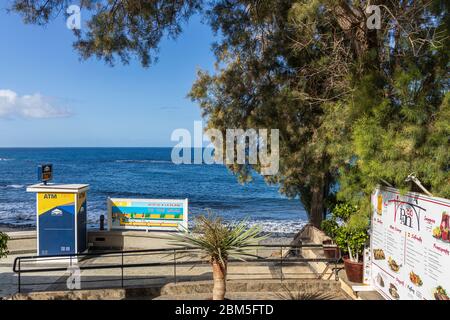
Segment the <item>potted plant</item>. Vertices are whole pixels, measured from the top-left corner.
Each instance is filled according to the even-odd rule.
[[[339,202],[332,210],[331,217],[323,222],[322,228],[327,235],[332,238],[339,248],[343,255],[344,265],[348,279],[353,282],[362,282],[363,278],[363,265],[362,260],[364,247],[368,239],[367,227],[362,225],[355,226],[350,224],[351,217],[357,213],[358,208],[350,203],[344,202]],[[326,250],[325,245],[323,250]]]
[[[343,225],[337,230],[337,234],[335,240],[337,244],[345,255],[343,256],[344,266],[348,280],[352,282],[362,283],[363,279],[363,253],[364,247],[369,237],[366,229],[360,228],[353,228],[347,225]]]
[[[356,212],[356,208],[352,205],[348,203],[342,202],[338,202],[331,211],[330,217],[322,222],[321,227],[322,230],[330,239],[323,241],[324,251],[324,255],[328,258],[339,258],[341,253],[339,247],[337,246],[334,240],[336,237],[339,229],[343,224],[347,223],[351,215]]]
[[[0,232],[0,258],[5,257],[7,256],[9,252],[7,247],[7,243],[9,239],[9,237],[6,233]]]
[[[213,300],[223,300],[226,292],[226,286],[227,266],[229,258],[237,258],[242,260],[246,256],[255,256],[247,251],[250,246],[257,245],[262,240],[268,237],[261,234],[261,227],[256,225],[248,228],[245,220],[231,226],[224,224],[221,218],[210,213],[208,216],[201,215],[196,217],[194,227],[192,231],[185,229],[182,233],[172,235],[172,239],[179,245],[197,248],[201,250],[203,259],[207,259],[211,265],[213,273]]]

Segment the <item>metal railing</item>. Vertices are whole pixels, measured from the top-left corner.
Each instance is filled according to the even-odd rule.
[[[200,257],[201,250],[197,248],[185,247],[135,250],[96,252],[60,255],[34,256],[21,256],[14,259],[13,270],[18,276],[18,293],[22,292],[24,286],[50,286],[57,290],[59,284],[67,284],[67,281],[59,281],[67,276],[68,268],[76,265],[79,271],[120,269],[120,275],[112,279],[91,279],[84,280],[80,279],[80,283],[91,283],[100,284],[104,282],[115,282],[111,287],[101,285],[94,289],[125,287],[132,281],[138,281],[142,284],[143,280],[161,280],[165,283],[172,282],[177,283],[180,279],[185,281],[210,279],[212,276],[182,276],[177,272],[182,267],[209,264],[208,260]],[[331,277],[334,273],[335,280],[338,280],[338,263],[341,257],[328,258],[324,257],[316,258],[306,258],[302,256],[303,250],[323,250],[324,246],[317,244],[282,245],[256,245],[248,248],[252,254],[243,261],[236,259],[228,259],[228,265],[266,265],[275,270],[278,268],[280,281],[291,279],[302,279],[302,273],[296,272],[285,275],[282,268],[287,269],[291,266],[304,266],[308,267],[310,263],[322,262],[326,264],[325,270],[319,274],[309,267],[310,273],[321,279],[331,267]],[[155,274],[143,277],[124,276],[124,270],[136,268],[151,268],[169,267],[173,270],[164,269],[164,275]],[[66,272],[62,275],[46,275],[42,277],[57,277],[53,281],[43,282],[39,279],[29,281],[25,284],[23,277],[29,274],[55,273],[56,272]],[[128,257],[141,259],[147,256],[157,256],[156,261],[146,262],[139,262],[133,261],[129,263],[125,262]],[[113,259],[119,260],[106,263],[97,263],[99,259]],[[271,250],[271,255],[266,256],[260,254],[267,250]],[[33,291],[48,291],[49,287],[42,289]],[[188,259],[196,256],[201,258],[195,260]],[[278,279],[271,274],[272,279]]]

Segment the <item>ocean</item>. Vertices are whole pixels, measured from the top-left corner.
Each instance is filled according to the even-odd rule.
[[[107,207],[106,197],[137,198],[156,198],[189,199],[189,219],[198,214],[206,213],[208,209],[222,216],[225,221],[232,222],[247,218],[250,224],[260,224],[265,231],[280,234],[291,234],[300,230],[307,220],[306,213],[299,199],[289,199],[279,194],[277,186],[267,186],[260,175],[255,175],[254,181],[245,185],[239,184],[236,178],[225,166],[201,164],[173,164],[171,160],[171,148],[0,148],[0,224],[21,227],[35,226],[35,195],[26,192],[26,186],[37,183],[37,165],[52,162],[54,174],[53,183],[83,183],[91,185],[88,194],[88,227],[98,228],[100,214],[106,215]]]

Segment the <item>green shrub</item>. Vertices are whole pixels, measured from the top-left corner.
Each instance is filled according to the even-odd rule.
[[[344,222],[348,222],[351,216],[357,212],[357,208],[353,205],[349,203],[343,202],[344,203],[339,203],[333,208],[332,213],[332,218],[336,219],[336,220],[340,219]]]
[[[334,240],[334,239],[336,236],[337,230],[339,227],[339,226],[335,219],[330,218],[330,219],[323,220],[321,224],[321,228],[327,236],[328,236]]]
[[[333,209],[330,217],[322,222],[321,227],[325,234],[332,238],[344,254],[348,254],[350,259],[356,262],[360,260],[366,243],[369,238],[366,227],[355,227],[350,225],[349,222],[352,216],[358,211],[356,207],[349,203],[338,203]]]
[[[349,255],[350,260],[357,262],[362,258],[364,247],[367,242],[369,238],[367,231],[367,229],[357,229],[351,228],[346,225],[337,228],[336,236],[334,240],[343,253]]]

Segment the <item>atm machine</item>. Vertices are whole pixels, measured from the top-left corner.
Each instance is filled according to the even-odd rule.
[[[46,179],[43,183],[32,185],[27,188],[27,192],[31,192],[36,193],[37,256],[57,255],[81,253],[87,249],[87,192],[90,186],[86,184],[49,184]]]

